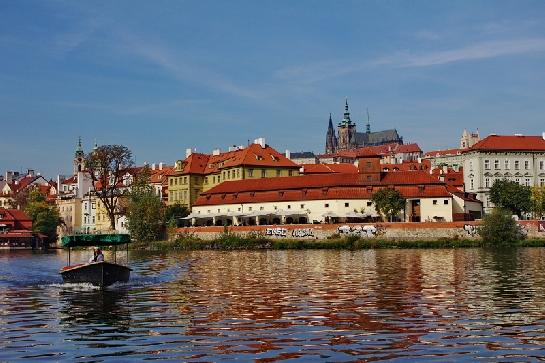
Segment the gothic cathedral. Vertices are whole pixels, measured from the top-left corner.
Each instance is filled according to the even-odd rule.
[[[326,135],[326,143],[325,154],[333,154],[338,151],[354,149],[366,146],[374,146],[394,143],[403,144],[403,138],[398,135],[397,130],[393,129],[375,132],[371,132],[369,117],[366,126],[366,132],[360,134],[356,130],[356,124],[350,118],[349,106],[347,100],[345,102],[345,110],[343,118],[338,124],[336,133],[333,126],[332,117],[330,113],[328,129]]]

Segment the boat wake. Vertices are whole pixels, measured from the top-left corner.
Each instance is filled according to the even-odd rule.
[[[62,290],[74,291],[78,292],[83,291],[91,291],[100,290],[100,287],[89,283],[53,283],[55,284],[50,284],[46,286],[42,286],[42,287],[47,288],[54,288]]]

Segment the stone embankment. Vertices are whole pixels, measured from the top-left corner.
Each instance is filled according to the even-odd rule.
[[[446,239],[479,239],[478,228],[481,222],[423,222],[419,223],[356,223],[334,224],[306,224],[254,226],[228,226],[189,227],[175,229],[172,239],[179,235],[192,235],[202,240],[214,240],[226,232],[237,234],[242,237],[251,236],[260,236],[275,239],[314,239],[318,240],[353,235],[363,238],[379,238],[383,240],[397,240],[416,241]],[[545,221],[532,220],[519,222],[528,238],[545,238]]]

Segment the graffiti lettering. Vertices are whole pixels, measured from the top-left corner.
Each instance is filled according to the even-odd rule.
[[[312,228],[308,228],[306,229],[296,229],[292,231],[292,237],[302,238],[305,237],[314,237],[314,231]]]
[[[373,225],[355,226],[344,225],[338,227],[338,233],[341,234],[358,235],[362,237],[374,237],[378,235],[383,233],[382,229],[377,227]]]
[[[474,225],[466,224],[465,224],[463,228],[467,233],[470,236],[476,236],[478,233],[478,227]]]
[[[545,221],[539,221],[538,224],[538,232],[545,232]]]
[[[285,237],[287,236],[287,230],[286,228],[282,228],[276,227],[278,228],[267,228],[266,231],[266,235],[270,236]]]

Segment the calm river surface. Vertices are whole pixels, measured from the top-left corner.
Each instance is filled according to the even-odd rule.
[[[153,253],[131,253],[133,272],[130,284],[114,286],[102,291],[83,285],[63,285],[57,271],[66,263],[65,253],[0,252],[0,361],[39,360],[87,362],[153,360],[190,361],[212,361],[231,360],[269,362],[281,360],[302,361],[487,361],[545,361],[545,248],[507,250],[458,249],[342,251],[285,251],[233,252],[201,251],[163,254]],[[81,252],[72,255],[72,261],[85,261],[90,255]]]

